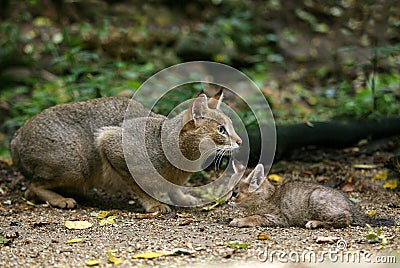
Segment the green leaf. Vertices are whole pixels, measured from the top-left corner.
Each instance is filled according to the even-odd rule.
[[[0,247],[1,247],[8,244],[11,240],[11,239],[6,238],[0,235]]]
[[[246,249],[250,247],[251,245],[252,244],[241,243],[238,241],[230,241],[226,243],[228,244],[227,245],[232,248],[241,249]]]
[[[376,240],[378,236],[376,234],[372,233],[368,234],[367,233],[366,238],[370,241]]]
[[[377,236],[380,236],[381,234],[381,228],[377,228],[376,231]]]
[[[356,198],[350,198],[348,199],[354,203],[358,203],[362,201]]]

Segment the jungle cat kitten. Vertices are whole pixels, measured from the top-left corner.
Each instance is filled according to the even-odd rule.
[[[38,199],[58,208],[74,208],[77,204],[73,198],[66,198],[61,195],[65,190],[82,191],[121,179],[126,182],[130,190],[136,194],[146,211],[150,212],[157,211],[165,212],[170,210],[169,206],[161,203],[148,195],[138,186],[130,174],[124,157],[122,141],[122,125],[126,109],[131,101],[132,115],[132,124],[146,125],[147,133],[131,133],[132,137],[146,136],[146,146],[153,152],[150,156],[155,168],[169,181],[181,186],[192,173],[176,169],[164,156],[160,143],[161,129],[165,128],[170,135],[179,137],[180,143],[180,149],[183,155],[190,159],[198,157],[200,142],[204,139],[211,139],[217,147],[232,150],[239,147],[241,140],[233,128],[232,121],[219,108],[222,98],[208,100],[205,94],[201,94],[192,103],[189,108],[174,117],[169,119],[159,114],[150,113],[149,117],[145,117],[149,112],[142,104],[128,98],[120,97],[108,97],[64,104],[48,108],[29,120],[17,131],[12,140],[10,148],[13,162],[30,181],[29,189],[24,193],[27,199]]]
[[[235,218],[230,222],[230,226],[245,227],[259,226],[280,227],[298,226],[312,229],[320,227],[331,228],[329,227],[339,228],[351,225],[364,225],[369,222],[372,225],[392,225],[395,223],[390,219],[376,219],[372,220],[368,215],[361,213],[345,195],[345,194],[335,189],[312,183],[295,181],[285,183],[281,185],[275,186],[265,177],[263,164],[258,164],[254,170],[246,177],[242,178],[233,190],[229,199],[229,204],[245,208],[248,216],[244,218]],[[234,161],[235,173],[238,174],[245,168]]]

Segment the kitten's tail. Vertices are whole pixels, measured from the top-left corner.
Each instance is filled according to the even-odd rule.
[[[395,226],[396,224],[394,220],[390,218],[371,218],[368,223],[370,225],[373,227],[385,226],[392,227],[390,226]]]
[[[372,218],[368,215],[360,212],[353,216],[354,219],[352,225],[360,226],[364,226],[367,224],[368,224],[373,227],[385,226],[389,226],[388,227],[396,225],[396,223],[393,219],[389,218]]]

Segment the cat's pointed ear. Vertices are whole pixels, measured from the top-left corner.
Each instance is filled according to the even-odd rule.
[[[207,112],[209,108],[208,107],[207,99],[206,94],[202,93],[197,97],[196,97],[189,108],[186,112],[183,119],[183,123],[185,124],[191,120],[193,119],[196,127],[201,126],[205,121]]]
[[[219,91],[211,98],[209,99],[208,104],[210,108],[215,109],[220,109],[221,104],[223,100],[224,95],[223,88],[224,87],[220,87]]]
[[[190,119],[194,119],[194,124],[197,128],[198,127],[204,124],[206,117],[206,116],[208,109],[207,97],[206,94],[202,93],[196,98],[194,100],[188,111]]]
[[[246,168],[244,165],[237,160],[234,159],[232,162],[232,166],[235,173],[236,174],[243,172]]]
[[[264,168],[262,164],[258,164],[248,177],[250,177],[249,186],[249,192],[253,192],[260,188],[261,184],[264,182],[265,178],[264,172]]]

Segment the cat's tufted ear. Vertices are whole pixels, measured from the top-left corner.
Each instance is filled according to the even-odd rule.
[[[224,87],[220,87],[219,91],[211,98],[209,99],[208,104],[209,108],[214,109],[220,109],[221,104],[223,100],[224,95],[223,88]]]
[[[260,188],[261,184],[264,182],[265,178],[264,172],[264,168],[262,164],[258,164],[253,171],[249,174],[248,178],[249,180],[249,192],[253,192]]]
[[[206,95],[203,93],[196,97],[192,103],[184,116],[183,121],[184,124],[194,119],[194,123],[196,127],[198,127],[204,124],[206,117],[207,111],[209,110],[208,103]]]

